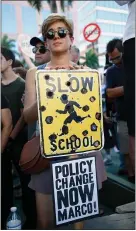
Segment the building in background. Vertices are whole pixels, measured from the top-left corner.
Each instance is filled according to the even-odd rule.
[[[50,9],[48,3],[45,1],[43,1],[43,9],[42,9],[40,14],[33,8],[31,7],[27,1],[2,1],[2,34],[7,34],[9,38],[17,39],[17,37],[18,35],[23,33],[28,35],[33,36],[37,35],[39,32],[39,26],[44,19],[50,14]]]
[[[83,56],[87,50],[87,49],[91,48],[92,44],[86,41],[83,36],[83,30],[86,25],[90,23],[97,23],[100,27],[102,32],[100,37],[94,45],[95,49],[98,53],[104,55],[99,56],[99,62],[100,66],[105,66],[105,56],[104,54],[106,45],[108,41],[115,37],[123,37],[124,28],[125,26],[128,14],[127,5],[121,7],[113,1],[73,1],[72,7],[69,6],[67,1],[65,1],[65,15],[73,20],[74,24],[74,38],[75,36],[74,44],[79,47],[80,51]],[[34,8],[29,5],[27,1],[2,1],[2,35],[7,34],[9,38],[17,40],[18,34],[25,34],[31,37],[38,35],[40,32],[40,26],[45,18],[51,13],[50,8],[47,1],[42,1],[43,8],[39,14]],[[60,5],[59,1],[57,1],[58,8],[58,12],[61,13]]]
[[[84,39],[83,34],[83,30],[86,25],[90,23],[97,23],[101,29],[101,35],[97,42],[94,44],[96,51],[100,54],[104,54],[100,56],[99,57],[99,64],[102,66],[106,65],[105,64],[105,55],[104,55],[107,42],[113,38],[116,37],[122,38],[128,14],[127,4],[122,7],[121,7],[114,1],[77,1],[76,10],[77,8],[78,15],[78,19],[76,24],[74,25],[79,28],[75,30],[78,31],[77,38],[78,36],[78,44],[77,44],[80,49],[82,56],[86,52],[87,48],[91,47],[91,43],[88,42]]]
[[[15,39],[13,40],[17,41],[17,39],[20,34],[24,34],[31,37],[36,36],[40,33],[41,33],[41,25],[44,19],[51,13],[49,5],[46,1],[42,1],[42,9],[40,13],[39,13],[32,7],[31,7],[27,1],[7,1],[2,0],[2,35],[7,34],[10,39]],[[72,10],[68,5],[66,0],[65,2],[65,6],[66,12],[65,14],[70,18],[75,20],[76,23],[76,21],[77,15],[73,9],[77,9],[74,7],[75,3],[74,1]],[[60,6],[60,1],[57,1],[58,13],[62,12]],[[15,42],[16,48],[17,51],[18,49],[17,42]],[[75,42],[76,44],[76,40],[75,38]],[[66,10],[70,9],[69,10],[69,11]],[[78,29],[78,27],[75,28]]]
[[[27,1],[2,1],[2,35],[7,34],[9,38],[10,39],[14,39],[15,41],[15,50],[18,51],[18,47],[17,40],[19,35],[22,34],[26,35],[30,37],[37,36],[40,32],[40,27],[42,23],[42,22],[50,13],[50,9],[48,3],[45,1],[42,2],[43,7],[40,13],[40,14],[32,7],[31,7]]]

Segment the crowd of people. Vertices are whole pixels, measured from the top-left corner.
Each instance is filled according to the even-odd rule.
[[[123,44],[121,39],[112,39],[107,45],[107,52],[109,59],[113,64],[106,71],[106,90],[105,95],[106,93],[106,98],[105,102],[107,107],[104,108],[104,127],[105,141],[106,157],[104,161],[106,165],[112,164],[111,151],[110,149],[114,147],[115,144],[118,149],[120,162],[120,168],[118,172],[119,175],[128,175],[128,180],[131,182],[135,182],[134,174],[135,174],[132,162],[132,152],[130,155],[129,144],[129,136],[127,122],[126,106],[124,96],[125,71],[124,69],[123,60],[122,55],[123,57]],[[112,133],[110,137],[109,131]]]
[[[5,229],[7,219],[10,209],[13,205],[13,179],[12,170],[14,165],[21,183],[22,193],[22,205],[26,220],[23,229],[48,229],[54,227],[54,220],[52,192],[53,194],[51,167],[39,173],[33,174],[25,174],[21,169],[19,163],[21,152],[27,141],[31,139],[35,133],[36,137],[39,133],[37,101],[36,96],[35,75],[36,71],[42,69],[67,69],[72,70],[76,69],[87,68],[80,65],[79,61],[80,55],[80,51],[77,47],[73,45],[74,38],[73,37],[74,30],[72,22],[64,16],[57,14],[52,14],[44,20],[42,27],[42,36],[38,37],[34,37],[29,41],[33,48],[32,50],[35,55],[35,60],[34,62],[20,50],[28,66],[28,70],[26,70],[20,61],[15,59],[13,52],[5,47],[1,48],[1,72],[2,76],[1,83],[1,122],[2,126],[1,131],[1,152],[2,154],[1,165],[2,187],[1,228]],[[102,184],[107,178],[104,164],[112,164],[111,153],[111,148],[115,146],[119,149],[120,167],[119,174],[128,174],[128,181],[135,183],[135,155],[134,151],[135,125],[135,95],[134,48],[135,34],[129,32],[130,37],[126,36],[123,41],[118,37],[108,42],[106,49],[106,63],[104,72],[106,79],[106,87],[104,95],[103,106],[104,129],[106,157],[103,162],[101,151],[87,154],[96,157],[96,167],[98,182],[98,189],[102,189]],[[134,1],[132,1],[130,7],[134,7]],[[128,25],[126,30],[133,30]]]
[[[129,182],[135,182],[135,63],[135,14],[134,10],[135,6],[135,0],[125,1],[116,0],[117,4],[121,5],[128,4],[129,13],[125,29],[124,35],[122,40],[117,38],[112,40],[107,44],[106,51],[106,63],[105,67],[106,87],[106,103],[107,109],[104,104],[104,109],[106,112],[106,116],[110,117],[111,120],[114,121],[111,129],[111,124],[108,117],[106,117],[105,136],[106,140],[110,140],[109,129],[112,133],[114,138],[114,145],[112,141],[110,147],[108,146],[107,155],[105,159],[105,164],[111,164],[111,159],[110,150],[116,143],[117,148],[119,149],[120,167],[118,174],[120,175],[127,174]],[[107,143],[110,143],[105,141],[105,145],[107,148]]]

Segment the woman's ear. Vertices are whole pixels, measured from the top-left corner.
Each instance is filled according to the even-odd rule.
[[[69,48],[70,51],[74,40],[74,37],[70,37],[71,44]]]
[[[48,49],[48,47],[47,42],[44,42],[45,47]]]
[[[72,45],[74,41],[74,37],[71,37],[72,38],[70,38]]]

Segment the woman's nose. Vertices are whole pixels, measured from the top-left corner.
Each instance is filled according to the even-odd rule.
[[[54,39],[59,38],[58,32],[56,30],[55,33]]]

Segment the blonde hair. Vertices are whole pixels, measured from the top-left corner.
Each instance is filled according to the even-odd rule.
[[[73,24],[72,20],[71,20],[67,18],[63,15],[57,14],[52,14],[48,16],[44,21],[42,25],[42,35],[45,41],[46,39],[46,34],[48,30],[48,29],[50,26],[52,24],[59,21],[64,23],[67,27],[68,31],[69,29],[70,35],[71,36],[73,36],[73,31],[74,27],[73,29]]]

